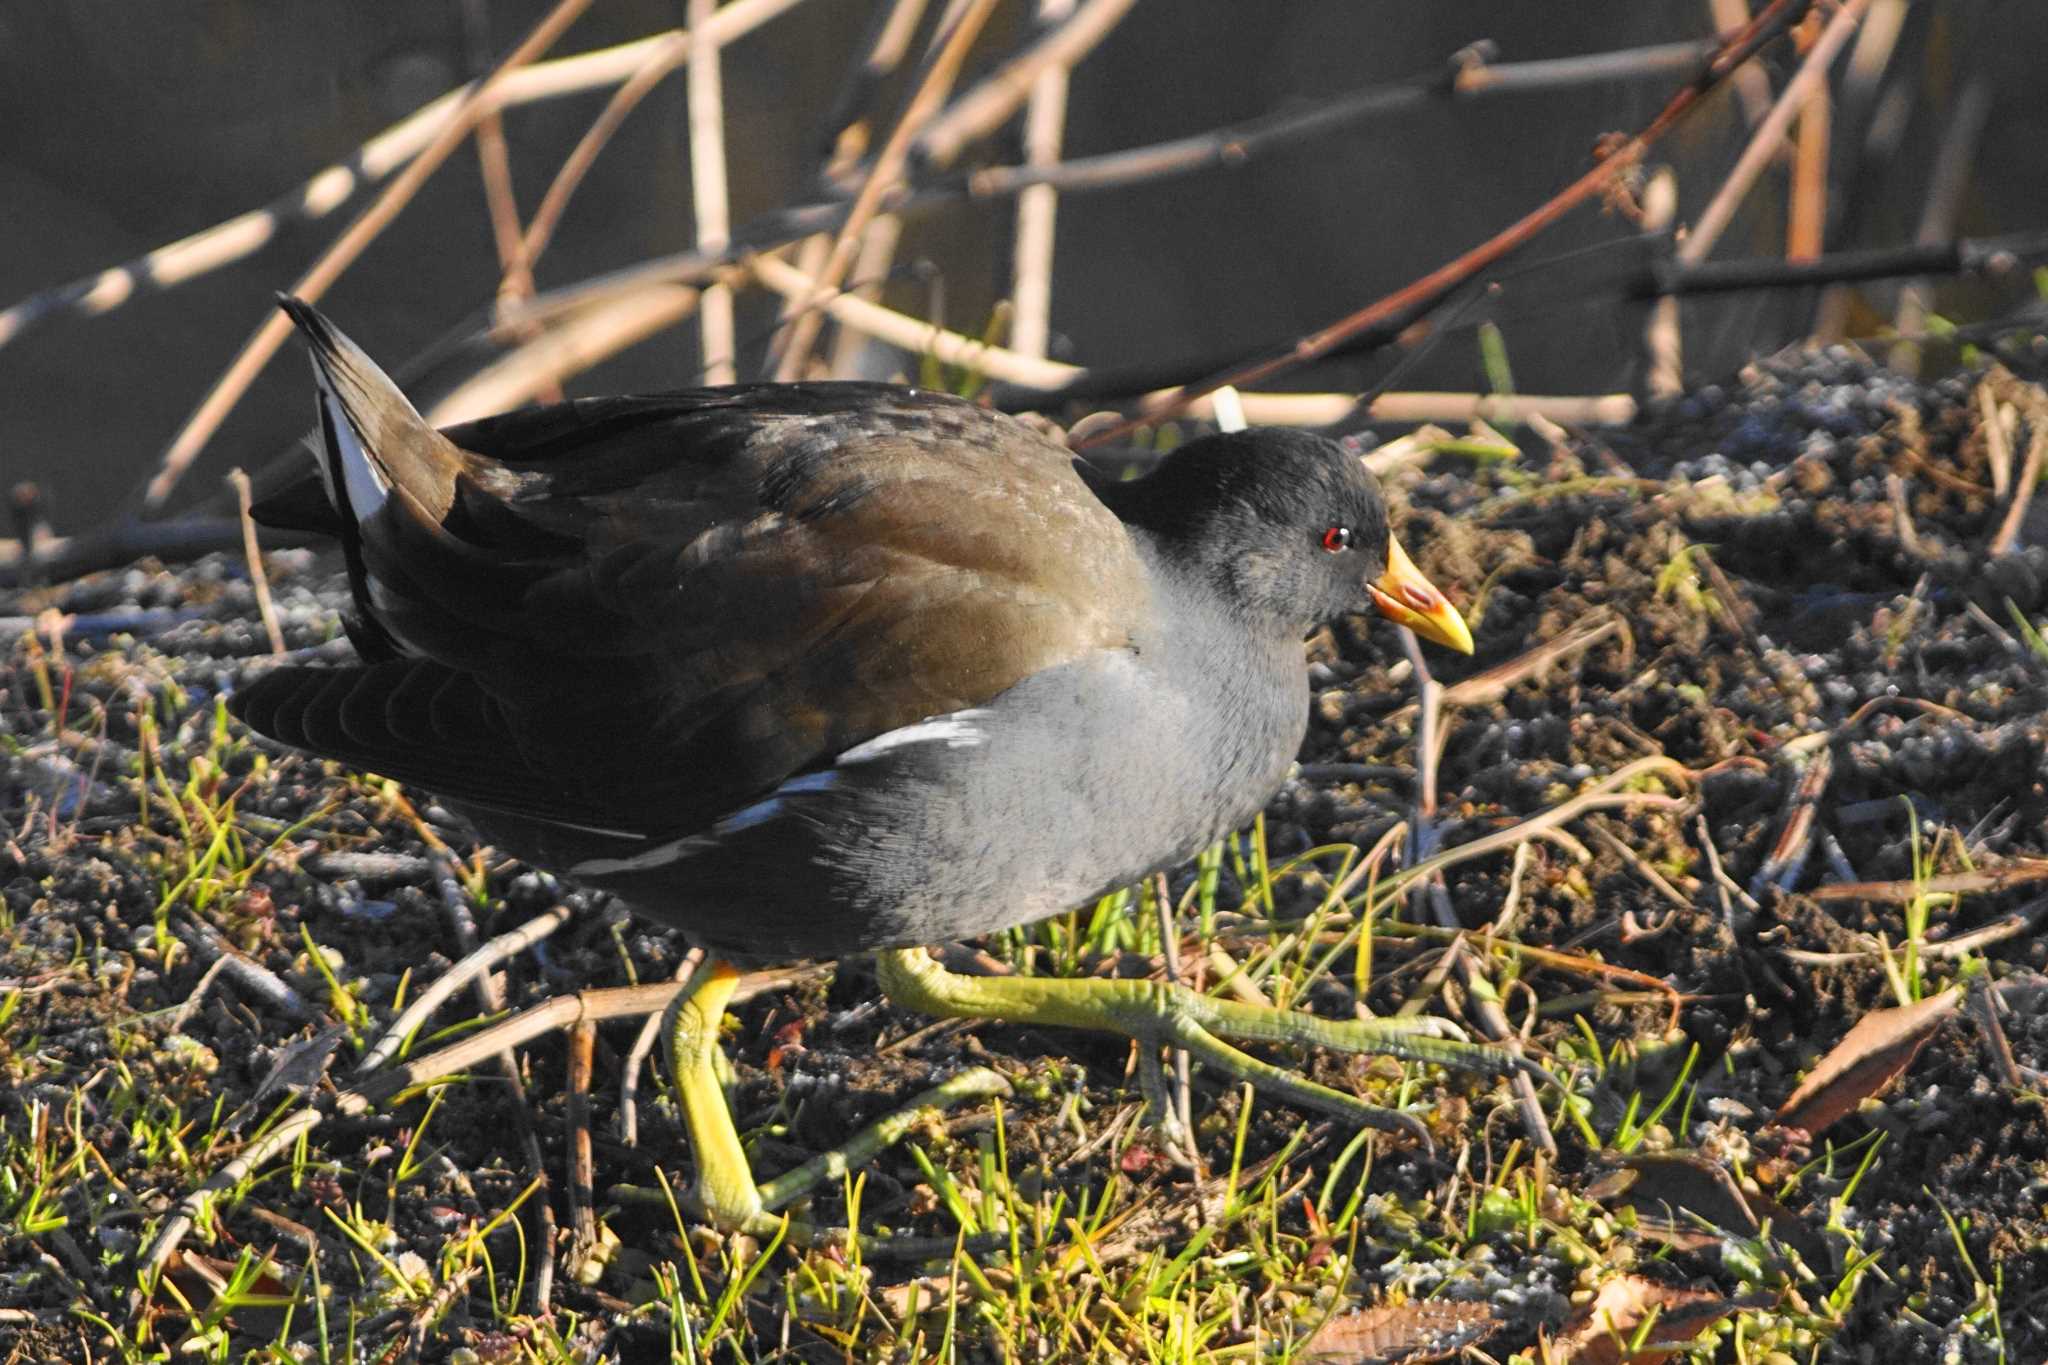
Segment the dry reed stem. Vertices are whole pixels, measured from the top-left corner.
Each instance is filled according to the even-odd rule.
[[[1672,398],[1683,392],[1682,344],[1680,302],[1676,296],[1660,296],[1650,306],[1645,326],[1644,345],[1647,372],[1644,387],[1651,396]],[[1675,221],[1679,198],[1676,172],[1668,166],[1661,166],[1650,175],[1643,197],[1643,230],[1651,235],[1669,233]]]
[[[432,405],[426,415],[431,424],[443,426],[499,413],[559,390],[562,382],[685,318],[696,305],[698,289],[670,284],[615,298],[553,326],[499,358]]]
[[[492,110],[479,119],[474,134],[481,176],[485,189],[488,218],[502,278],[499,291],[502,299],[519,300],[532,297],[535,287],[531,270],[519,269],[521,229],[502,115]]]
[[[2040,403],[2030,418],[2034,433],[2028,442],[2028,457],[2019,464],[2019,479],[2013,480],[2013,500],[2005,505],[2005,520],[1999,523],[1999,531],[1985,548],[1995,557],[2008,553],[2019,540],[2019,527],[2024,522],[2042,476],[2042,456],[2048,453],[2048,403]]]
[[[507,141],[504,134],[502,114],[492,110],[478,122],[474,136],[486,198],[486,206],[501,277],[496,308],[501,313],[509,306],[531,298],[536,288],[532,270],[524,265],[520,249],[521,229]],[[530,340],[537,328],[529,323],[514,335]],[[549,401],[560,401],[560,388],[536,396]]]
[[[785,330],[774,376],[785,381],[803,378],[824,316],[814,305],[840,286],[853,262],[865,228],[878,211],[885,196],[902,182],[913,136],[931,116],[958,73],[968,51],[998,0],[968,0],[950,27],[918,90],[914,93],[858,192],[822,268],[816,274],[812,293]]]
[[[638,1146],[638,1096],[641,1074],[660,1039],[662,1013],[649,1013],[626,1056],[620,1075],[618,1111],[620,1140],[628,1147]],[[693,947],[684,954],[672,976],[673,982],[679,987],[685,985],[704,956],[702,949]]]
[[[1029,186],[1019,195],[1015,215],[1016,241],[1013,264],[1011,348],[1023,355],[1038,359],[1046,357],[1050,334],[1050,311],[1058,192],[1049,185]],[[1023,145],[1024,165],[1036,167],[1056,164],[1061,153],[1071,64],[1053,63],[1033,77],[1025,116]],[[1073,12],[1074,0],[1038,0],[1041,23],[1056,24]]]
[[[29,327],[69,307],[91,316],[110,312],[133,297],[139,287],[169,288],[246,258],[270,242],[282,222],[316,221],[339,209],[362,188],[382,182],[435,140],[477,94],[488,114],[530,103],[565,97],[621,83],[642,66],[650,52],[679,36],[675,29],[640,39],[510,71],[484,92],[468,84],[448,92],[366,141],[350,159],[315,172],[303,185],[272,202],[155,249],[140,258],[38,293],[0,312],[0,347],[20,337]],[[723,44],[759,23],[748,0],[736,0],[712,20],[717,40]]]
[[[1056,390],[1085,376],[1083,367],[1029,356],[915,318],[844,292],[826,296],[817,306],[842,327],[852,328],[912,354],[929,353],[944,364],[980,370],[992,379],[1032,388]],[[1559,422],[1582,425],[1626,425],[1634,416],[1636,404],[1628,394],[1582,396],[1499,395],[1419,391],[1385,393],[1375,398],[1365,413],[1377,421],[1413,423],[1540,415]],[[1244,392],[1238,395],[1248,421],[1256,425],[1323,426],[1358,415],[1358,397],[1346,394]],[[751,257],[748,268],[763,285],[790,300],[811,300],[817,296],[806,273],[775,254]],[[1215,420],[1214,402],[1206,395],[1185,410],[1197,420]]]
[[[1057,73],[1063,88],[1065,74],[1092,52],[1129,12],[1136,0],[1085,0],[1077,9],[1073,0],[1041,0],[1039,18],[1052,27],[1026,49],[994,71],[937,116],[916,137],[916,153],[932,166],[949,166],[969,144],[996,131],[1029,98],[1036,100],[1042,77]]]
[[[1057,388],[1086,372],[1079,367],[1031,357],[928,323],[847,293],[819,290],[815,277],[775,255],[754,256],[748,265],[757,280],[795,306],[827,314],[843,328],[850,328],[913,354],[929,353],[948,365],[977,368],[996,379],[1038,387]]]
[[[868,301],[878,301],[902,236],[903,219],[897,214],[879,214],[869,225],[862,238],[860,251],[847,292]],[[840,326],[835,328],[832,353],[827,366],[828,373],[839,378],[858,378],[862,354],[871,340],[856,329]]]
[[[1500,262],[1583,203],[1603,193],[1626,170],[1639,164],[1648,147],[1690,112],[1730,72],[1753,58],[1779,31],[1779,25],[1806,9],[1811,0],[1772,0],[1762,12],[1719,46],[1704,71],[1672,95],[1649,123],[1632,136],[1608,148],[1598,163],[1567,187],[1483,243],[1389,295],[1299,339],[1284,352],[1177,389],[1169,400],[1143,402],[1136,418],[1091,436],[1089,445],[1118,439],[1139,426],[1181,414],[1197,398],[1224,385],[1245,387],[1314,360],[1374,328],[1421,315],[1489,267]],[[1858,7],[1869,0],[1848,0]]]
[[[564,926],[571,916],[565,907],[557,906],[509,931],[496,936],[480,946],[468,949],[465,956],[434,980],[390,1023],[358,1064],[357,1074],[364,1077],[381,1069],[396,1057],[400,1049],[453,995],[474,980],[489,974],[499,963],[523,953]]]
[[[928,0],[888,0],[888,7],[873,23],[865,57],[850,70],[823,123],[830,142],[824,153],[823,179],[828,183],[845,183],[872,143],[871,106],[884,81],[899,68],[922,21]]]
[[[566,1190],[570,1211],[571,1238],[566,1260],[570,1278],[580,1283],[594,1283],[588,1272],[602,1269],[601,1262],[592,1265],[600,1244],[599,1231],[593,1205],[595,1171],[590,1094],[597,1026],[586,1018],[569,1028],[565,1083],[567,1124],[570,1136]]]
[[[2011,485],[2012,473],[2011,441],[2006,431],[1999,405],[1990,385],[1979,382],[1975,394],[1979,415],[1979,429],[1983,436],[1992,480],[1992,494],[1997,498],[2005,497]]]
[[[252,513],[252,491],[249,477],[243,469],[236,467],[227,476],[236,493],[244,554],[262,622],[274,656],[284,656],[287,647],[278,621]]]
[[[1762,170],[1782,146],[1792,121],[1824,85],[1833,61],[1851,36],[1871,0],[1845,0],[1751,139],[1728,176],[1675,255],[1680,266],[1698,265],[1709,255]]]
[[[879,300],[902,236],[903,221],[899,215],[879,211],[862,230],[847,292],[868,300]],[[824,367],[828,375],[846,378],[857,378],[869,338],[844,327],[835,329],[831,354]],[[924,57],[928,68],[963,9],[966,0],[950,0],[938,23],[938,30]],[[927,70],[937,85],[936,98],[942,102],[949,97],[958,71],[943,73]],[[856,164],[834,164],[824,167],[823,178],[849,178],[857,168]],[[781,323],[786,329],[800,304],[785,300]],[[822,252],[812,259],[815,267],[822,270],[828,255]],[[820,248],[828,245],[823,235],[813,240]],[[841,145],[835,141],[835,153]]]
[[[1789,261],[1810,261],[1822,255],[1827,211],[1828,171],[1831,139],[1832,97],[1824,81],[1811,95],[1798,117],[1785,257]]]
[[[478,83],[434,138],[293,286],[293,294],[316,302],[413,197],[488,109],[483,99],[507,71],[525,64],[552,45],[588,6],[591,0],[561,0],[491,74]],[[292,326],[282,312],[272,311],[173,440],[143,492],[143,509],[154,510],[168,497],[198,454],[289,334]]]
[[[730,224],[720,52],[716,42],[701,36],[695,39],[686,82],[693,203],[697,248],[708,253],[722,251],[729,241]],[[731,287],[715,282],[705,286],[699,303],[700,357],[703,382],[716,385],[736,382],[736,340]],[[692,34],[705,34],[719,0],[688,0],[687,19]]]
[[[160,1270],[216,1194],[235,1188],[333,1114],[348,1118],[360,1118],[408,1089],[460,1073],[523,1043],[578,1023],[640,1017],[663,1010],[683,984],[673,981],[587,991],[556,997],[383,1074],[336,1093],[323,1110],[307,1108],[289,1116],[250,1143],[180,1202],[139,1260],[139,1273],[146,1278]],[[815,968],[749,973],[735,990],[731,1003],[739,1005],[766,990],[778,989],[815,976]]]
[[[571,197],[620,126],[646,95],[678,67],[693,63],[693,55],[701,49],[715,62],[717,49],[788,11],[802,0],[736,0],[683,30],[672,30],[635,46],[637,60],[620,86],[558,170],[522,239],[521,268],[530,271],[548,244]],[[691,123],[693,188],[698,171],[698,120],[693,102]],[[716,156],[723,185],[722,108],[713,119],[720,133]]]
[[[1734,74],[1732,83],[1747,126],[1754,130],[1767,115],[1772,105],[1772,94],[1768,75],[1761,67],[1749,66]],[[1748,20],[1748,0],[1708,0],[1709,16],[1717,31],[1728,32],[1737,29]]]

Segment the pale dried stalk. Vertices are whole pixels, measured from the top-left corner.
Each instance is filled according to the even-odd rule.
[[[558,389],[563,382],[687,316],[698,300],[698,289],[669,284],[618,297],[555,324],[492,363],[434,404],[425,415],[434,426],[445,426],[490,415],[527,403]]]
[[[2009,553],[2016,543],[2028,509],[2036,490],[2048,449],[2048,402],[2043,402],[2030,415],[2031,434],[2028,448],[2013,488],[2013,495],[1998,530],[1988,546],[1988,553],[1993,557]]]
[[[286,654],[286,646],[277,617],[252,514],[252,490],[249,478],[244,470],[238,467],[229,472],[228,478],[236,493],[243,540],[243,549],[262,622],[274,656]]]
[[[496,307],[501,317],[508,308],[532,298],[535,292],[534,276],[521,251],[521,228],[502,116],[494,110],[480,119],[474,135],[494,245],[501,275]],[[528,340],[538,331],[530,322],[514,334]],[[562,396],[559,388],[537,395],[548,401],[559,401]]]
[[[970,0],[952,27],[918,91],[913,96],[865,180],[817,278],[811,296],[790,321],[775,376],[784,381],[802,378],[817,338],[823,314],[815,305],[840,285],[852,263],[866,227],[879,208],[885,195],[902,182],[913,135],[929,118],[964,61],[967,52],[998,0]]]
[[[1831,132],[1832,99],[1825,81],[1818,86],[1799,113],[1785,258],[1789,261],[1813,260],[1822,253],[1827,207],[1827,177]]]
[[[722,251],[729,241],[730,221],[724,131],[721,62],[716,42],[699,36],[686,78],[693,202],[698,250],[708,253]],[[736,382],[736,344],[732,293],[728,285],[713,283],[706,286],[699,301],[702,375],[704,382],[716,385]],[[687,20],[692,33],[704,35],[717,7],[717,0],[688,0]]]
[[[1753,129],[1767,116],[1772,100],[1769,78],[1759,64],[1749,64],[1733,74],[1732,81],[1746,124]],[[1709,0],[1708,7],[1712,21],[1718,31],[1724,33],[1740,28],[1750,18],[1747,0]]]
[[[1048,346],[1057,192],[1051,185],[1033,185],[1019,195],[1016,212],[1011,348],[1028,357],[1044,358]],[[1033,167],[1057,164],[1061,152],[1070,67],[1063,62],[1047,66],[1032,79],[1024,129],[1024,163]],[[1040,21],[1054,24],[1072,13],[1074,0],[1040,0]]]
[[[878,300],[902,236],[902,219],[898,215],[879,212],[863,229],[848,291],[868,300]],[[869,339],[850,329],[838,328],[826,373],[843,378],[859,377],[861,358]],[[951,0],[942,13],[933,49],[926,53],[930,61],[963,11],[966,0]],[[957,71],[934,70],[929,73],[935,86],[934,98],[941,102],[949,98]],[[787,324],[795,315],[797,302],[786,301],[782,323]],[[816,270],[822,270],[827,257],[820,255],[812,259]],[[835,166],[827,169],[828,177],[835,169],[847,174],[852,168]],[[828,245],[822,234],[814,240],[820,248]],[[893,11],[889,25],[885,26],[884,38],[895,20]]]
[[[1380,421],[1407,423],[1526,419],[1533,416],[1575,425],[1624,425],[1633,420],[1637,405],[1629,394],[1580,396],[1512,395],[1417,391],[1381,393],[1362,414],[1355,394],[1239,392],[1246,419],[1254,425],[1322,426],[1361,414]],[[1053,391],[1086,375],[1084,367],[1030,356],[952,331],[843,292],[829,295],[815,305],[840,325],[914,354],[930,353],[945,364],[977,369],[994,380]],[[750,258],[747,268],[765,286],[788,300],[809,303],[817,296],[809,273],[773,254]],[[1208,395],[1186,409],[1195,420],[1215,420],[1215,406]]]
[[[869,301],[878,300],[901,238],[903,221],[900,215],[882,213],[871,222],[864,236],[848,293]],[[842,326],[836,329],[828,372],[839,378],[857,378],[860,374],[861,354],[869,344],[869,338],[855,329]],[[815,239],[821,251],[830,245],[822,235]],[[788,308],[798,307],[795,301],[785,301]]]
[[[1046,360],[1036,360],[900,313],[851,294],[818,290],[815,278],[777,256],[761,255],[749,261],[749,269],[762,284],[799,307],[828,315],[843,328],[849,328],[914,354],[931,353],[944,364],[975,367],[995,379],[1035,387],[1058,388],[1085,373],[1079,367]]]
[[[561,0],[490,75],[481,80],[428,145],[294,285],[292,293],[310,301],[317,300],[394,218],[486,112],[485,97],[508,70],[524,65],[552,45],[589,4],[591,0]],[[146,509],[161,506],[218,427],[290,333],[291,323],[281,312],[272,312],[167,448],[158,473],[148,482],[142,498]]]
[[[363,187],[381,182],[427,147],[476,97],[491,115],[510,106],[565,96],[618,82],[639,65],[645,49],[660,43],[665,34],[507,73],[505,79],[483,92],[467,86],[448,92],[364,143],[348,161],[320,169],[298,189],[265,207],[247,212],[153,250],[135,262],[109,268],[62,290],[80,293],[74,306],[88,316],[106,313],[128,300],[142,280],[158,288],[175,286],[253,254],[272,240],[282,216],[314,221],[335,211]],[[0,313],[0,347],[8,343],[39,313],[45,291]]]
[[[521,230],[502,118],[497,111],[489,111],[479,120],[474,135],[495,249],[501,273],[500,301],[529,299],[535,291],[531,269],[519,269]]]
[[[693,48],[687,33],[678,31],[648,53],[641,66],[617,90],[560,167],[533,216],[520,243],[517,268],[530,272],[549,242],[569,202],[601,152],[634,109],[666,77],[689,60]]]
[[[521,954],[568,923],[570,913],[566,907],[558,906],[466,952],[465,956],[420,993],[390,1024],[357,1066],[358,1076],[369,1076],[384,1067],[438,1008],[471,981],[487,976],[498,963]],[[484,1001],[488,1009],[494,1002]]]
[[[919,157],[935,166],[949,165],[969,143],[995,132],[1029,97],[1035,103],[1043,76],[1058,73],[1063,88],[1065,74],[1099,45],[1131,9],[1136,0],[1087,0],[1076,12],[1074,0],[1041,0],[1040,19],[1060,25],[991,74],[931,122],[916,139]]]
[[[139,1260],[145,1278],[161,1268],[217,1194],[237,1186],[324,1121],[328,1113],[358,1119],[408,1088],[464,1072],[510,1048],[577,1023],[641,1016],[663,1010],[685,983],[674,981],[595,990],[555,998],[478,1031],[454,1043],[335,1094],[325,1110],[307,1108],[289,1116],[257,1138],[183,1199]],[[816,968],[749,973],[736,988],[731,1002],[736,1006],[766,990],[779,989],[816,975]]]
[[[1792,122],[1826,80],[1833,61],[1853,33],[1871,0],[1844,0],[1765,120],[1759,125],[1730,174],[1675,255],[1682,266],[1697,265],[1707,258],[1762,170],[1783,142]]]
[[[1649,395],[1672,398],[1683,392],[1682,343],[1680,324],[1680,300],[1669,294],[1654,301],[1649,308],[1644,341],[1648,369],[1645,386]],[[1643,198],[1643,228],[1646,233],[1659,234],[1669,231],[1676,218],[1678,195],[1676,173],[1668,166],[1661,166],[1650,176]]]

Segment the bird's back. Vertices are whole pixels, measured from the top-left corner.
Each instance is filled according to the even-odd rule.
[[[1125,639],[1138,572],[1120,523],[1086,491],[1061,447],[1011,419],[929,391],[865,384],[765,385],[570,402],[482,420],[434,436],[369,360],[306,309],[321,377],[327,461],[320,485],[289,490],[270,504],[287,520],[336,532],[349,551],[365,666],[342,670],[277,669],[241,689],[234,706],[255,728],[287,743],[426,787],[462,806],[631,844],[703,828],[830,756],[926,717],[980,704],[1028,675]],[[388,449],[422,451],[418,469],[381,463],[372,435]]]

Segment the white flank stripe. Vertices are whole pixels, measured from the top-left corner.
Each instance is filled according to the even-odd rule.
[[[699,836],[687,836],[652,847],[631,857],[620,859],[602,858],[586,860],[572,865],[568,870],[573,875],[596,876],[652,870],[692,855],[710,846],[712,842]]]
[[[874,760],[896,749],[911,745],[942,743],[949,749],[975,747],[985,743],[986,732],[975,722],[989,714],[985,709],[965,709],[886,732],[841,753],[835,761],[841,765],[854,765]]]

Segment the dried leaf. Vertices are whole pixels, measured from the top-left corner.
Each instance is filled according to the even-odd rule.
[[[1747,1238],[1757,1235],[1768,1221],[1772,1240],[1791,1247],[1812,1266],[1826,1262],[1826,1242],[1799,1216],[1765,1194],[1743,1189],[1723,1165],[1694,1152],[1637,1154],[1621,1160],[1616,1169],[1596,1184],[1594,1197],[1607,1204],[1634,1208],[1641,1233],[1670,1245],[1703,1252],[1715,1248],[1724,1236]]]
[[[1664,1285],[1639,1276],[1622,1274],[1605,1281],[1592,1305],[1578,1313],[1558,1338],[1545,1344],[1545,1359],[1558,1365],[1630,1365],[1661,1360],[1705,1329],[1747,1303],[1709,1292]],[[1653,1312],[1657,1319],[1638,1350],[1625,1349]]]
[[[1854,1110],[1865,1099],[1880,1093],[1905,1071],[1942,1022],[1956,1010],[1959,996],[1950,990],[1908,1006],[1875,1011],[1863,1017],[1814,1069],[1773,1118],[1772,1124],[1817,1135]]]
[[[1337,1316],[1327,1320],[1308,1341],[1298,1359],[1328,1365],[1414,1365],[1443,1360],[1485,1340],[1502,1325],[1502,1319],[1491,1305],[1473,1302],[1430,1300],[1378,1306]]]

